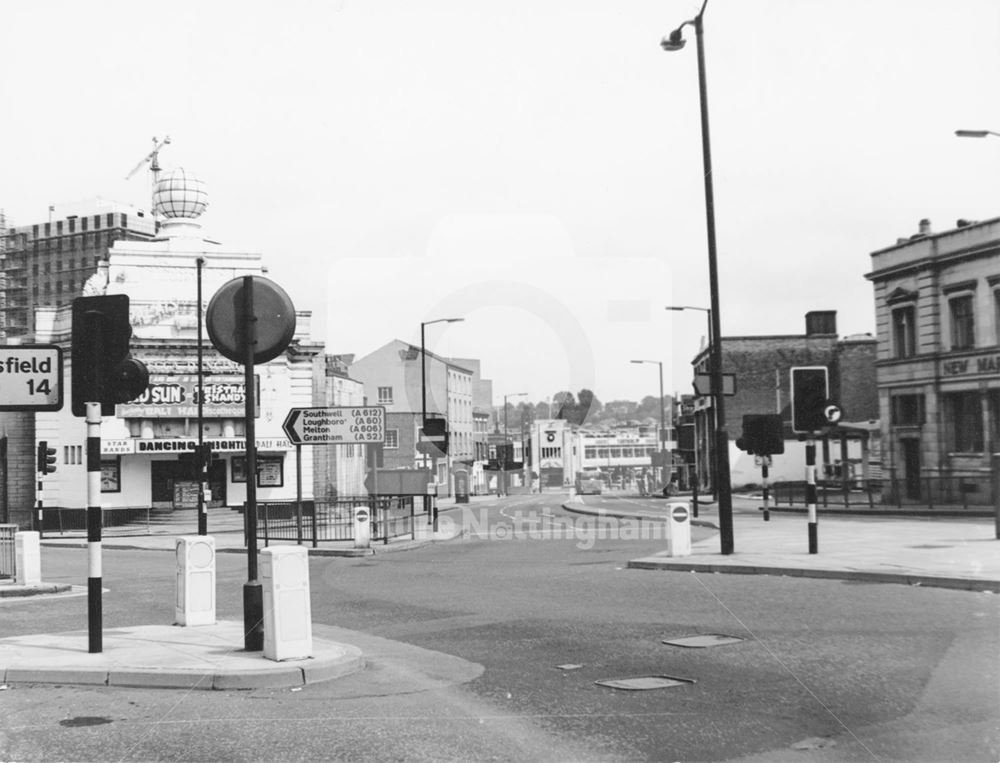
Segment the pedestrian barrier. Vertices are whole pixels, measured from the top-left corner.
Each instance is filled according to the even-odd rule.
[[[13,578],[16,574],[16,557],[15,536],[18,530],[18,526],[14,524],[0,524],[0,578]]]
[[[975,475],[954,475],[932,476],[908,479],[894,477],[864,480],[816,480],[817,504],[823,507],[836,506],[872,508],[890,506],[901,508],[908,506],[925,506],[931,508],[987,508],[995,505],[997,498],[993,493],[999,489],[993,484],[989,474]],[[778,481],[771,486],[776,506],[805,505],[805,481]]]
[[[300,544],[309,543],[316,548],[320,542],[355,540],[355,506],[365,506],[369,509],[371,541],[387,544],[391,539],[408,536],[416,538],[416,520],[413,496],[361,496],[357,497],[339,497],[334,501],[317,501],[303,502],[300,510],[295,501],[257,503],[257,537],[266,546],[272,541],[294,541]]]

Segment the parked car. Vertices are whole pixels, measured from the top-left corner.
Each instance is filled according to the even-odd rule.
[[[592,494],[601,495],[603,487],[603,480],[600,471],[594,470],[585,470],[577,473],[575,484],[576,494]]]

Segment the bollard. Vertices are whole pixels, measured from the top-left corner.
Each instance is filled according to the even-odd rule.
[[[15,544],[15,580],[18,585],[37,585],[41,583],[40,559],[40,533],[36,531],[19,531],[14,534]]]
[[[205,535],[178,537],[175,544],[176,572],[175,624],[183,626],[213,625],[216,621],[216,570],[214,537]]]
[[[668,556],[674,557],[681,556],[687,556],[691,554],[691,536],[690,513],[687,505],[683,503],[670,503],[669,511]]]
[[[353,513],[354,525],[354,546],[357,548],[369,548],[371,543],[371,520],[370,511],[367,506],[360,505],[354,507]]]
[[[275,661],[312,658],[311,612],[308,557],[307,548],[296,546],[277,546],[262,550],[260,567],[263,592],[264,624],[263,657]]]

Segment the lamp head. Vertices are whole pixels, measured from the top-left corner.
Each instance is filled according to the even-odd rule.
[[[956,136],[961,137],[965,137],[984,138],[991,132],[987,130],[972,130],[960,129],[955,131]]]
[[[664,38],[661,42],[661,47],[666,51],[679,51],[685,46],[686,42],[682,35],[682,26],[670,33],[669,37]]]

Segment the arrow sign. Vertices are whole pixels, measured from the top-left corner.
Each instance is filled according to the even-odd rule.
[[[294,445],[381,443],[385,442],[385,406],[343,406],[327,408],[292,408],[283,423],[283,430]]]
[[[696,394],[700,396],[708,396],[712,394],[712,374],[696,374],[693,383]],[[732,396],[736,394],[736,374],[722,374],[722,394],[726,396]]]

